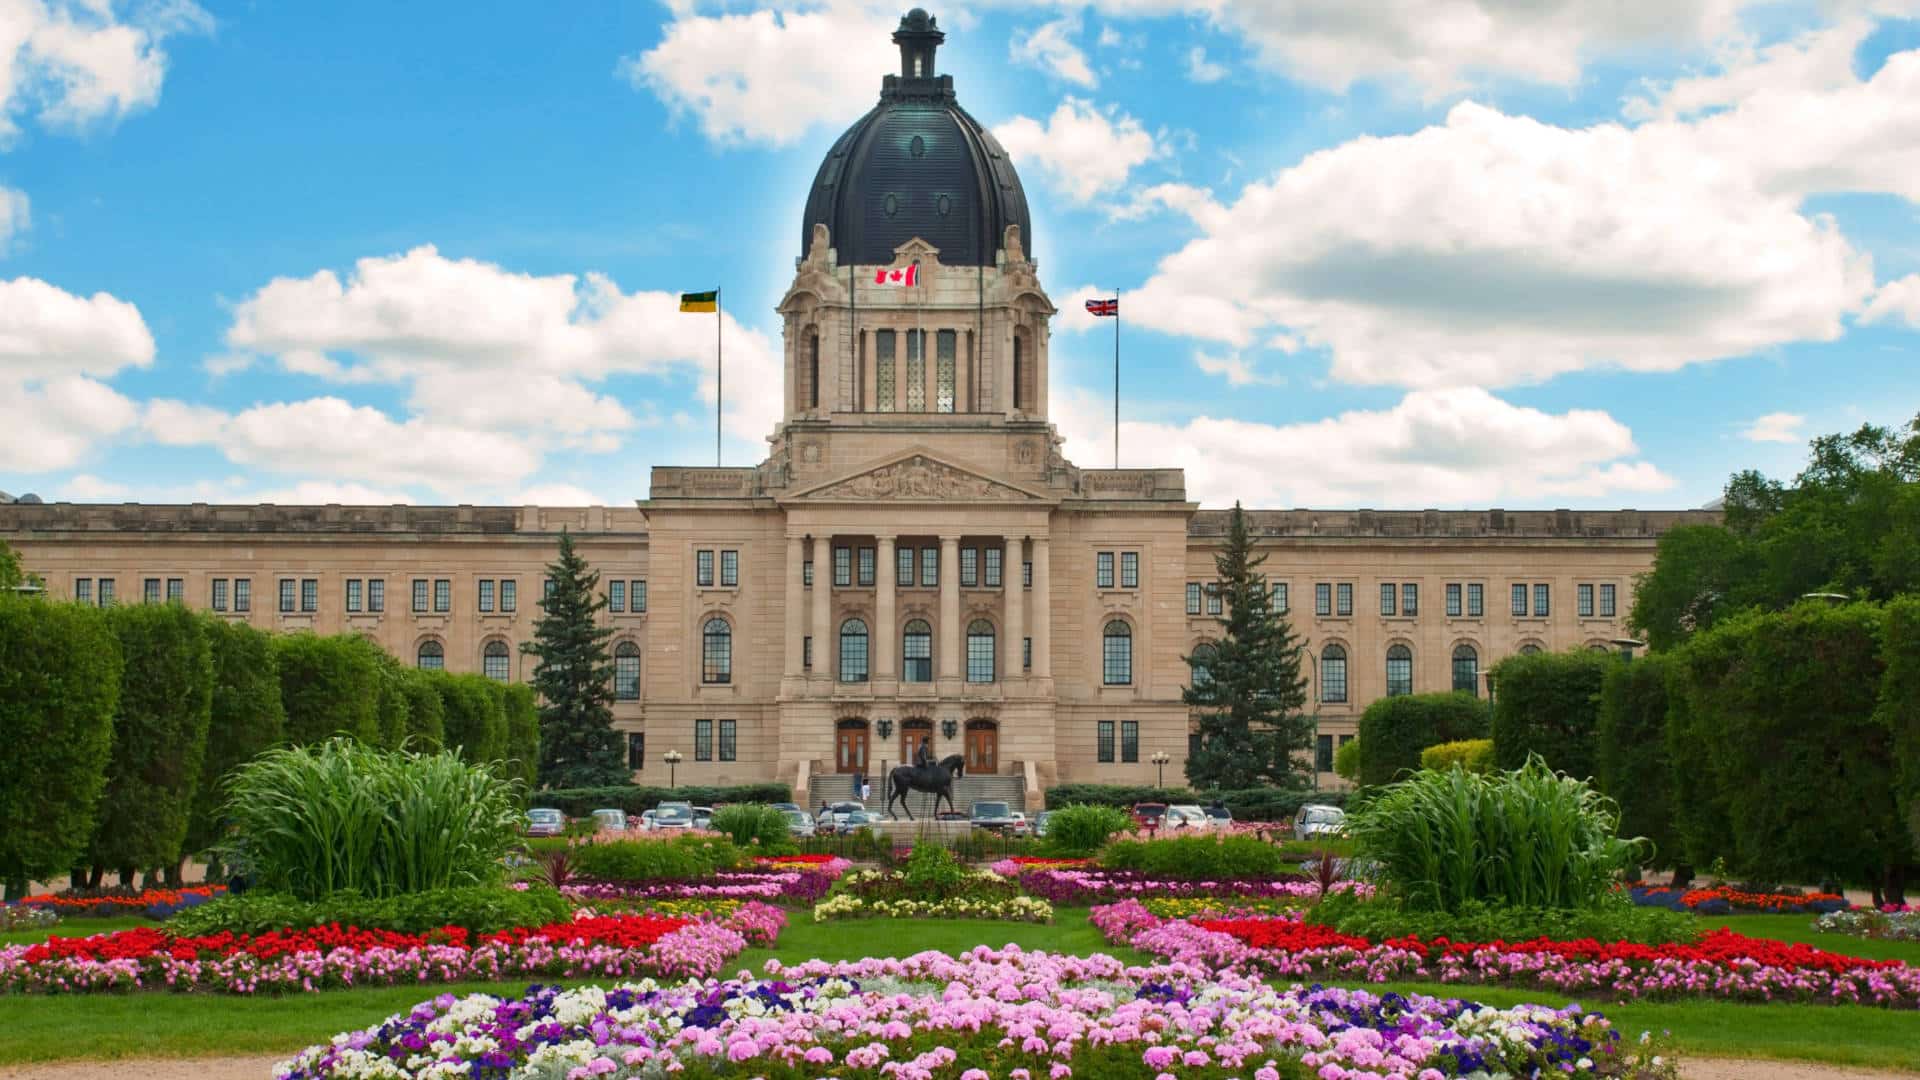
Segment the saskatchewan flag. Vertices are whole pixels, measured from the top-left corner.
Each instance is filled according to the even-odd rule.
[[[680,299],[680,312],[717,312],[717,291],[711,291],[693,293],[682,293]]]

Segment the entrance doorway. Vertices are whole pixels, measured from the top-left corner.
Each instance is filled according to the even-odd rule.
[[[965,759],[967,774],[992,774],[997,772],[997,724],[989,720],[972,720],[967,723],[965,735]]]
[[[862,720],[844,720],[839,723],[836,734],[836,771],[843,774],[863,774],[867,771],[869,742],[867,723]]]
[[[901,764],[912,765],[917,761],[920,748],[932,742],[932,721],[921,719],[903,721],[901,729]]]

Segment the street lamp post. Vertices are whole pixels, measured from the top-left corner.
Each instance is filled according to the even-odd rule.
[[[670,788],[677,788],[677,765],[682,759],[681,752],[670,748],[663,756],[663,760],[669,765],[670,773]]]
[[[1828,592],[1809,592],[1801,595],[1801,599],[1817,599],[1825,601],[1830,605],[1837,605],[1848,601],[1852,598],[1844,594]]]
[[[1635,650],[1646,646],[1646,642],[1638,639],[1624,637],[1611,639],[1609,643],[1617,648],[1624,659],[1630,662],[1633,658]]]
[[[1156,788],[1164,788],[1164,767],[1171,759],[1171,755],[1163,750],[1154,752],[1149,759],[1157,767],[1157,779]]]
[[[1320,712],[1319,708],[1321,693],[1320,679],[1318,673],[1318,655],[1310,649],[1310,641],[1303,641],[1296,649],[1309,660],[1313,674],[1310,692],[1313,698],[1314,708],[1311,716],[1312,726],[1312,745],[1310,749],[1312,764],[1312,790],[1316,792],[1320,790],[1320,773],[1317,753],[1320,723]]]

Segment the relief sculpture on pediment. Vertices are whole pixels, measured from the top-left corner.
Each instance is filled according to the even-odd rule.
[[[907,498],[938,499],[973,499],[1013,493],[1014,489],[1006,488],[987,479],[920,456],[915,456],[849,479],[816,493],[822,497],[848,497],[864,499]]]

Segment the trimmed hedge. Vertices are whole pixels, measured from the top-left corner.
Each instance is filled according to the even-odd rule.
[[[1488,739],[1474,739],[1443,743],[1428,747],[1421,752],[1421,764],[1423,768],[1443,771],[1459,766],[1470,772],[1485,774],[1493,771],[1494,754],[1492,741]]]
[[[411,703],[406,690],[405,677],[406,669],[392,656],[381,649],[378,656],[377,678],[378,692],[377,711],[378,743],[382,748],[397,749],[403,745],[409,730]]]
[[[1220,836],[1207,834],[1148,840],[1115,840],[1100,854],[1100,865],[1109,869],[1135,871],[1152,876],[1197,880],[1223,880],[1297,877],[1294,866],[1280,847],[1252,835]]]
[[[1084,783],[1067,783],[1053,786],[1046,791],[1046,807],[1055,810],[1074,805],[1095,805],[1128,809],[1140,802],[1210,805],[1217,797],[1226,805],[1237,821],[1290,821],[1301,806],[1309,804],[1343,806],[1350,794],[1344,791],[1320,791],[1267,788],[1197,792],[1187,788],[1158,788],[1141,785],[1111,785]]]
[[[444,709],[444,741],[446,748],[457,750],[464,761],[474,764],[487,764],[502,760],[507,750],[507,723],[503,698],[498,691],[499,684],[480,675],[436,672],[433,677]]]
[[[1359,783],[1370,786],[1386,784],[1421,767],[1421,754],[1426,748],[1443,743],[1486,737],[1489,728],[1488,705],[1484,700],[1465,692],[1396,695],[1377,700],[1365,710],[1359,724],[1359,742],[1366,748],[1361,752]]]
[[[1091,856],[1115,836],[1126,832],[1132,827],[1132,817],[1117,807],[1075,804],[1052,812],[1047,824],[1047,834],[1043,839],[1043,846],[1051,852],[1066,856],[1081,857]]]
[[[417,752],[436,752],[444,747],[445,711],[433,672],[403,667],[401,685],[408,701],[408,710],[405,748]]]
[[[764,853],[773,853],[794,850],[793,842],[785,813],[766,804],[736,803],[719,809],[714,813],[710,825],[712,830],[726,835],[737,845]]]
[[[203,623],[210,648],[212,668],[211,713],[201,777],[184,846],[187,853],[202,851],[221,837],[225,781],[235,768],[285,739],[285,711],[282,703],[277,651],[271,636],[244,623],[208,617]]]
[[[586,844],[569,849],[574,876],[593,881],[624,882],[671,879],[684,880],[706,877],[719,870],[731,869],[743,861],[742,851],[729,840],[686,835],[669,840],[628,840]]]
[[[772,803],[793,801],[791,788],[784,784],[765,783],[724,787],[684,786],[673,788],[633,785],[593,788],[559,789],[536,792],[531,797],[530,806],[558,809],[572,817],[586,816],[596,809],[611,808],[624,810],[631,815],[637,815],[668,801],[681,801],[696,805],[716,807],[739,803]]]
[[[356,635],[320,636],[303,632],[276,637],[287,738],[292,745],[309,745],[342,734],[376,745],[380,737],[379,694],[379,648]]]
[[[1907,596],[1887,604],[1883,646],[1885,667],[1877,716],[1892,738],[1897,771],[1896,800],[1908,828],[1912,846],[1920,851],[1920,596]]]
[[[28,880],[47,878],[71,868],[89,846],[112,749],[113,720],[121,689],[123,663],[120,647],[101,609],[72,604],[53,604],[0,592],[0,731],[7,733],[6,764],[0,771],[0,874],[10,899],[25,895]]]
[[[1665,738],[1668,710],[1669,661],[1658,653],[1610,667],[1606,672],[1601,693],[1597,751],[1598,787],[1619,805],[1621,834],[1646,837],[1654,846],[1648,865],[1667,868],[1686,863],[1675,821],[1673,770]]]
[[[539,710],[536,694],[530,686],[518,683],[501,684],[505,721],[505,756],[508,777],[523,781],[528,791],[535,787],[540,755]]]
[[[1606,671],[1621,659],[1609,653],[1581,649],[1559,653],[1519,654],[1506,658],[1493,668],[1497,688],[1493,727],[1497,766],[1503,770],[1521,769],[1532,755],[1539,755],[1553,769],[1579,779],[1592,779],[1597,773],[1597,734],[1600,690]]]
[[[436,889],[377,899],[345,891],[307,902],[284,893],[256,891],[228,896],[181,911],[167,921],[168,932],[191,937],[224,931],[255,935],[285,928],[301,929],[334,924],[365,929],[424,934],[447,926],[462,927],[478,935],[519,927],[535,927],[570,921],[573,905],[553,889],[536,887],[521,891],[490,885]]]

